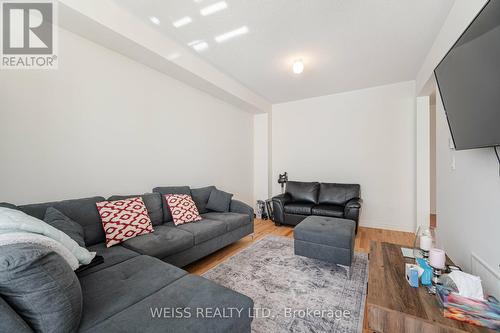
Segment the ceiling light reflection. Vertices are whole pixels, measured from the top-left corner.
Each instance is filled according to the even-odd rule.
[[[201,40],[197,40],[189,43],[187,44],[195,50],[195,51],[200,52],[206,50],[208,47],[209,46],[207,42]]]
[[[229,6],[227,4],[225,1],[221,1],[208,6],[203,8],[200,10],[200,14],[203,16],[207,16],[215,13],[225,9]]]
[[[174,27],[179,28],[188,24],[192,22],[192,21],[191,17],[187,16],[186,16],[172,23]]]
[[[148,19],[150,19],[150,21],[156,25],[158,25],[162,22],[159,20],[160,19],[154,16],[152,16]]]
[[[249,30],[247,26],[243,26],[239,28],[225,33],[215,37],[215,41],[219,43],[221,43],[235,37],[245,34],[249,32]]]

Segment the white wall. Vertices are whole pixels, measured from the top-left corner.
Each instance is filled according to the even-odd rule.
[[[429,96],[422,96],[416,98],[416,224],[419,226],[428,227],[430,222],[430,119],[430,100]]]
[[[430,158],[429,162],[430,166],[430,214],[436,214],[436,153],[436,108],[435,101],[430,106]]]
[[[444,248],[453,261],[469,272],[471,271],[471,256],[473,252],[486,263],[493,274],[485,273],[482,277],[484,281],[489,281],[496,271],[497,292],[500,292],[500,198],[500,185],[499,166],[492,148],[456,151],[449,148],[450,133],[441,99],[437,97],[437,148],[437,209],[439,238]],[[455,170],[452,169],[452,162],[455,158]]]
[[[59,69],[51,71],[1,71],[0,76],[0,201],[9,201],[17,204],[86,196],[148,192],[157,185],[187,185],[198,186],[214,184],[251,204],[253,197],[253,115],[187,86],[147,67],[64,30],[59,31]]]
[[[364,226],[414,231],[415,221],[415,82],[403,82],[396,84],[313,98],[273,106],[272,117],[272,179],[277,179],[278,173],[288,171],[290,180],[333,182],[361,184],[364,202],[360,224]],[[279,185],[273,181],[273,194],[279,193]]]
[[[254,206],[257,200],[264,200],[269,199],[268,182],[268,171],[269,153],[268,144],[269,142],[268,121],[269,113],[256,115],[254,117],[254,159],[253,163],[254,171]]]

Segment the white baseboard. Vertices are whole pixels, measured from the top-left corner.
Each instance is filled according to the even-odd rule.
[[[374,228],[392,230],[397,231],[410,232],[414,233],[416,229],[415,230],[415,226],[411,225],[398,225],[381,222],[373,221],[360,221],[359,227],[363,227]]]

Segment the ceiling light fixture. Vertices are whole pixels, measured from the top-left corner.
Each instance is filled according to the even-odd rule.
[[[161,21],[159,20],[160,19],[154,16],[152,16],[148,19],[150,19],[150,21],[156,25],[160,25]]]
[[[239,28],[225,33],[215,37],[215,41],[219,43],[221,43],[235,37],[245,34],[249,32],[249,30],[247,26],[243,26]]]
[[[200,40],[195,40],[197,41],[190,42],[188,45],[192,47],[195,51],[200,52],[206,50],[208,47],[209,46],[207,42]]]
[[[186,16],[172,23],[175,28],[179,28],[186,25],[190,24],[192,21],[191,17],[187,16]]]
[[[221,1],[208,6],[203,8],[200,10],[200,14],[203,16],[207,16],[215,13],[225,9],[229,6],[227,4],[225,1]]]
[[[297,74],[301,74],[303,72],[304,68],[304,64],[302,60],[303,59],[299,59],[294,61],[292,67],[293,73]]]

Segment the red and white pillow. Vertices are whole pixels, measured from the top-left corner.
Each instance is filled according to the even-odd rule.
[[[109,247],[137,236],[154,232],[151,221],[146,207],[141,197],[139,197],[113,201],[105,201],[96,203],[102,222],[106,237],[106,246]]]
[[[173,218],[173,221],[176,226],[186,223],[198,221],[202,220],[202,219],[192,198],[190,195],[182,194],[166,194],[165,198],[170,211]]]

